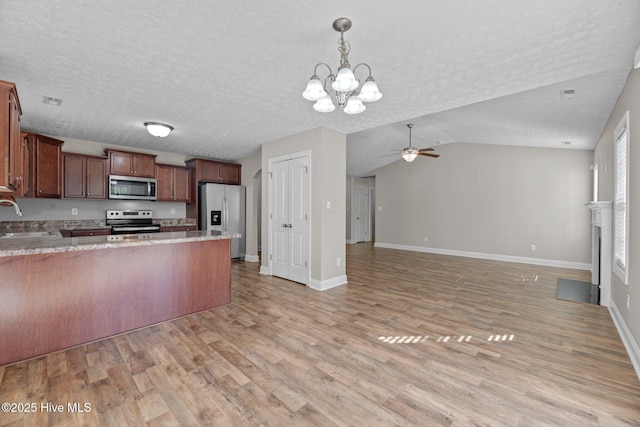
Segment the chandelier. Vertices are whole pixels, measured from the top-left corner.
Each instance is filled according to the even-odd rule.
[[[349,30],[352,24],[349,18],[338,18],[333,23],[333,29],[341,33],[338,43],[338,50],[341,56],[340,65],[335,76],[329,65],[322,62],[315,65],[314,72],[303,93],[303,98],[315,102],[313,106],[314,110],[325,113],[335,111],[335,105],[331,95],[332,93],[338,105],[346,114],[359,114],[366,110],[365,102],[373,102],[383,98],[372,75],[370,66],[364,63],[360,63],[351,70],[348,58],[350,44],[344,40],[344,32]],[[355,78],[355,71],[361,67],[366,67],[368,71],[368,76],[359,91],[360,81]],[[325,66],[329,73],[323,84],[317,74],[319,66]]]

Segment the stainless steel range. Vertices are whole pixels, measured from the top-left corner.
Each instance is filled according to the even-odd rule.
[[[106,210],[106,225],[110,225],[112,230],[112,234],[128,234],[151,233],[156,233],[161,231],[161,226],[157,224],[153,224],[153,211],[149,210]]]

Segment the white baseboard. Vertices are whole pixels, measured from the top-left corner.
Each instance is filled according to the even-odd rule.
[[[270,270],[268,266],[261,265],[259,273],[265,275],[271,275],[271,274]]]
[[[330,289],[348,283],[346,275],[341,275],[331,279],[319,281],[319,280],[310,279],[309,283],[309,287],[315,290],[322,291]]]
[[[589,263],[582,263],[566,261],[524,257],[505,255],[453,250],[415,246],[401,245],[377,242],[373,245],[376,247],[403,250],[437,254],[457,256],[492,260],[539,265],[585,270],[591,270],[593,264]]]
[[[358,242],[348,239],[346,240],[346,244],[355,244]]]
[[[260,259],[258,255],[249,255],[245,254],[244,261],[251,262],[259,262]]]
[[[608,309],[621,339],[629,356],[638,378],[640,379],[640,349],[624,320],[612,299],[611,298]]]

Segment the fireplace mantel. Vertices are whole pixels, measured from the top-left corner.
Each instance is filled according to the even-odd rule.
[[[611,271],[612,249],[612,201],[599,201],[597,202],[591,202],[586,205],[592,212],[592,284],[599,285],[600,293],[600,305],[609,306],[611,294]]]

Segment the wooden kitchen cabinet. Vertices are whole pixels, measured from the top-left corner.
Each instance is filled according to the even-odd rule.
[[[195,168],[196,181],[200,182],[217,183],[235,185],[241,185],[241,165],[239,164],[230,163],[201,159],[192,159],[186,162],[188,168]]]
[[[158,183],[158,187],[157,201],[165,201],[190,202],[190,188],[191,184],[190,175],[190,170],[184,167],[156,164],[156,176]]]
[[[156,178],[155,174],[156,170],[155,165],[155,155],[141,153],[121,151],[109,149],[105,150],[109,158],[110,174],[117,175],[143,177]]]
[[[186,206],[186,213],[188,218],[198,218],[199,212],[198,187],[198,183],[216,183],[234,185],[241,185],[241,164],[228,163],[213,160],[199,159],[192,159],[185,162],[186,166],[191,170],[191,200]]]
[[[23,145],[23,141],[20,135],[20,116],[22,114],[17,91],[15,84],[13,83],[0,80],[0,194],[6,195],[21,196],[24,194],[23,183],[24,178]]]
[[[163,226],[161,230],[163,232],[174,232],[193,231],[197,231],[197,227],[194,223],[194,225],[179,225],[167,226]]]
[[[102,236],[111,235],[111,228],[97,228],[95,229],[66,229],[60,230],[62,237],[76,237],[97,236]]]
[[[107,199],[106,189],[107,165],[107,158],[101,157],[70,153],[64,153],[63,156],[63,198]]]
[[[45,198],[62,198],[62,146],[65,142],[49,137],[33,133],[24,133],[25,155],[25,176],[26,184],[24,194],[25,197]]]

